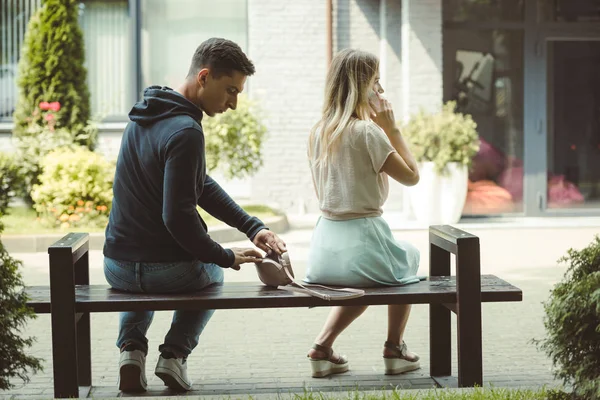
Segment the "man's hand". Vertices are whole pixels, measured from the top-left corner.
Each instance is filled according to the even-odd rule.
[[[288,251],[287,250],[285,243],[274,233],[266,229],[263,229],[257,233],[253,240],[254,245],[269,254],[274,251],[278,254]]]
[[[231,248],[235,256],[235,260],[233,264],[230,268],[236,270],[240,270],[240,265],[246,263],[250,263],[261,262],[263,259],[262,255],[256,249],[250,248]]]

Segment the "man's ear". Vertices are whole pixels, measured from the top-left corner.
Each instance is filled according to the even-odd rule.
[[[204,68],[200,70],[197,75],[197,83],[203,88],[206,84],[207,79],[209,72],[208,68]]]

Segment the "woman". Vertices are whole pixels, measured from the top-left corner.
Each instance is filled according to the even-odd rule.
[[[419,180],[417,165],[396,125],[391,104],[381,96],[384,91],[379,82],[379,60],[370,53],[348,49],[335,55],[328,72],[322,118],[312,129],[308,145],[308,155],[314,184],[322,214],[314,231],[310,249],[306,282],[311,283],[360,287],[399,285],[418,282],[417,272],[420,254],[416,248],[408,243],[396,241],[382,216],[382,207],[388,195],[388,176],[407,186],[415,185]],[[340,306],[334,307],[308,355],[314,378],[348,371],[348,359],[333,352],[332,347],[335,340],[348,325],[366,310],[366,306]],[[419,357],[408,350],[402,338],[410,310],[410,305],[388,305],[388,331],[383,353],[386,374],[395,374],[419,369]]]

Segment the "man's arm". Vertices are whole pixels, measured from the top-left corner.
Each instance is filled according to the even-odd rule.
[[[263,222],[257,218],[249,215],[230,197],[214,179],[207,175],[204,184],[204,188],[202,194],[198,200],[198,205],[203,209],[216,218],[237,229],[246,234],[251,241],[261,229],[267,229]]]
[[[211,262],[225,268],[232,266],[235,260],[233,251],[225,249],[211,239],[202,224],[196,209],[197,185],[204,170],[204,159],[203,155],[204,141],[201,132],[193,129],[187,129],[176,133],[168,140],[166,147],[166,159],[164,177],[162,219],[169,232],[182,248],[203,262]]]

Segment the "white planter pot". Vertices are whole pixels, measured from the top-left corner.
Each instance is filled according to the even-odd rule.
[[[448,165],[448,174],[444,176],[440,176],[434,169],[434,164],[430,162],[419,164],[420,180],[418,184],[408,188],[409,199],[414,215],[419,222],[429,225],[449,224],[453,224],[459,221],[466,200],[468,184],[468,168],[462,164],[456,163],[452,163]]]

